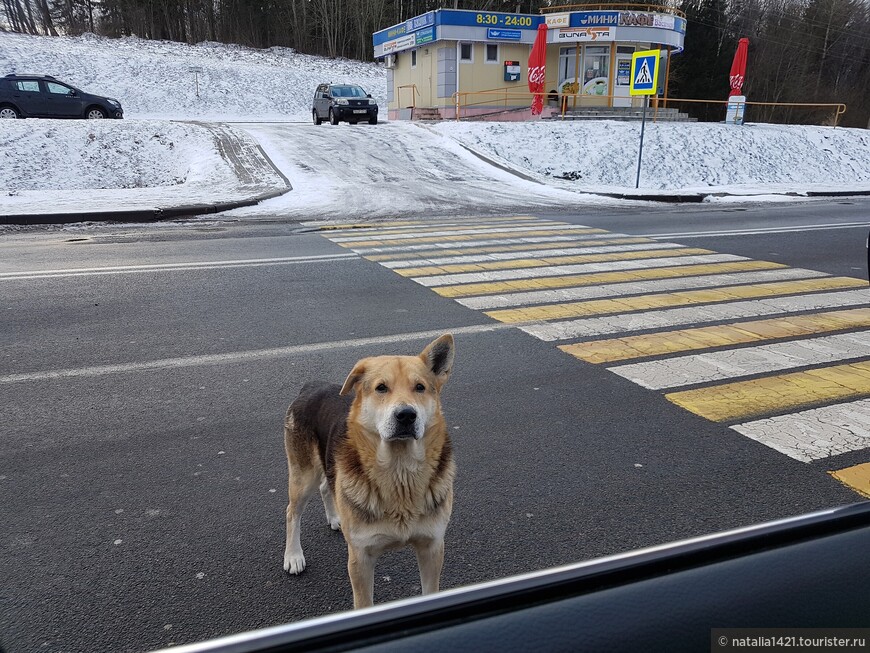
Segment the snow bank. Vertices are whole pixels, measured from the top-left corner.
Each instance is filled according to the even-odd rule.
[[[8,121],[0,122],[0,191],[92,189],[122,189],[177,185],[185,182],[192,169],[214,164],[217,153],[210,131],[199,126],[165,122],[64,121],[60,120]]]
[[[110,39],[89,35],[77,37],[41,37],[0,32],[0,76],[10,73],[50,74],[85,91],[120,99],[128,118],[160,118],[214,120],[309,120],[314,89],[321,82],[350,82],[359,84],[386,107],[386,71],[373,63],[302,55],[284,47],[259,50],[232,45],[205,43],[193,46],[165,41],[152,41],[135,38]],[[198,98],[192,67],[200,67]]]
[[[825,127],[752,124],[740,127],[711,123],[647,123],[645,134],[641,189],[697,191],[752,189],[756,191],[787,190],[798,192],[816,188],[870,188],[870,130]],[[586,191],[618,191],[635,188],[640,123],[609,121],[540,121],[523,123],[450,122],[437,125],[434,129],[511,166],[529,171],[561,186]]]

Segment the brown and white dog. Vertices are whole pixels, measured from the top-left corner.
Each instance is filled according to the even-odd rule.
[[[359,360],[343,384],[305,384],[286,414],[284,433],[289,472],[289,502],[286,513],[286,543],[283,566],[290,574],[300,574],[306,566],[300,540],[300,520],[306,505],[318,486],[330,527],[342,531],[348,546],[348,569],[352,586],[355,609],[373,605],[374,564],[384,551],[409,545],[416,550],[423,595],[438,591],[444,553],[444,536],[452,510],[455,469],[451,443],[441,408],[440,392],[451,372],[454,358],[454,339],[447,333],[429,344],[419,356],[378,356]],[[354,390],[352,402],[346,395]]]

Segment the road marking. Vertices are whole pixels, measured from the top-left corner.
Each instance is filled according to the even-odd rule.
[[[476,240],[470,240],[463,242],[453,240],[440,242],[436,241],[419,244],[398,246],[368,247],[356,249],[350,248],[356,252],[364,255],[369,260],[382,261],[416,256],[419,252],[433,249],[451,249],[470,248],[463,251],[473,251],[483,246],[494,246],[510,245],[516,248],[539,244],[546,244],[551,247],[553,243],[566,243],[575,244],[579,242],[607,239],[622,235],[605,232],[566,236],[562,235],[530,236],[526,234],[521,238],[511,237]]]
[[[810,407],[814,404],[827,404],[862,398],[870,395],[870,361],[822,368],[718,385],[699,389],[682,391],[664,394],[669,401],[709,420],[719,422],[742,421],[759,417],[767,413],[783,413]]]
[[[855,466],[835,471],[829,472],[832,476],[851,489],[857,492],[865,497],[870,498],[870,463],[864,463]]]
[[[785,415],[734,425],[733,429],[748,437],[802,462],[808,462],[870,447],[870,400],[859,401],[816,408]]]
[[[511,325],[488,323],[488,324],[454,327],[446,327],[442,329],[298,345],[267,349],[230,352],[219,354],[179,357],[147,361],[21,373],[0,376],[0,385],[62,379],[100,376],[148,371],[252,362],[273,359],[278,359],[330,350],[375,346],[386,344],[429,340],[445,333],[468,335],[486,333],[515,328]]]
[[[386,262],[404,262],[411,266],[416,261],[429,259],[440,256],[457,256],[473,254],[525,251],[530,253],[537,250],[545,250],[551,248],[560,243],[548,242],[534,244],[529,243],[482,247],[470,247],[476,243],[461,245],[467,249],[430,249],[404,253],[366,255],[365,259],[381,263],[388,267],[398,267],[393,265],[387,265]],[[577,248],[606,245],[645,243],[654,242],[649,239],[632,237],[616,238],[602,238],[599,234],[581,239],[566,237],[559,237],[568,241],[568,247]],[[512,238],[509,242],[516,242]]]
[[[0,281],[19,280],[81,276],[93,276],[150,272],[164,272],[269,266],[353,260],[359,258],[356,254],[346,253],[276,258],[211,261],[199,261],[195,262],[96,267],[92,268],[73,268],[8,272],[0,273]]]
[[[706,289],[644,295],[612,299],[608,299],[501,310],[485,311],[486,315],[500,321],[510,323],[535,320],[555,320],[597,315],[632,312],[686,305],[724,303],[747,298],[768,297],[820,291],[862,287],[868,285],[862,280],[846,277],[826,277],[828,278],[762,283],[749,285],[729,286]]]
[[[522,330],[545,341],[551,341],[657,329],[668,329],[676,326],[752,318],[761,316],[839,308],[866,304],[868,299],[866,290],[852,290],[840,292],[802,295],[699,306],[625,314],[522,326]]]
[[[497,261],[510,261],[520,259],[526,259],[530,256],[539,257],[535,260],[547,261],[549,258],[602,253],[670,249],[677,249],[685,247],[681,245],[659,243],[654,241],[648,241],[640,244],[623,244],[605,245],[597,243],[587,243],[576,246],[565,247],[536,251],[523,250],[523,251],[456,256],[408,261],[388,262],[380,262],[385,267],[396,270],[418,266],[443,266],[438,269],[457,264],[485,263]]]
[[[638,282],[646,280],[665,279],[711,274],[737,272],[750,270],[785,269],[786,265],[762,261],[741,260],[736,262],[701,264],[687,264],[685,259],[679,261],[675,267],[640,268],[627,271],[609,272],[512,280],[500,282],[488,282],[441,286],[432,288],[438,294],[445,297],[459,297],[480,296],[539,289],[554,289],[626,282]],[[695,257],[720,260],[720,255],[708,257]]]
[[[366,242],[377,242],[377,244],[394,241],[398,243],[428,242],[430,238],[442,239],[461,236],[466,240],[471,239],[471,236],[486,235],[494,235],[521,234],[527,232],[533,233],[538,231],[546,225],[534,224],[529,226],[513,227],[498,226],[479,228],[471,228],[459,234],[455,230],[429,231],[414,231],[404,234],[390,234],[381,232],[369,239],[361,238],[356,234],[340,237],[330,237],[330,241],[346,246],[351,242],[355,246],[364,246]],[[562,234],[575,233],[599,233],[603,230],[589,228],[582,225],[577,225],[561,223],[548,223],[546,226],[548,230]]]
[[[559,346],[563,350],[582,360],[596,364],[703,349],[744,344],[767,340],[777,340],[848,329],[870,327],[870,307],[805,315],[798,315],[681,330],[669,331],[612,339],[592,341]]]
[[[515,231],[522,227],[540,227],[540,221],[532,218],[522,221],[513,221],[509,222],[465,224],[435,223],[420,223],[406,227],[387,229],[355,229],[347,232],[347,236],[330,234],[328,237],[335,242],[373,237],[379,239],[383,236],[406,236],[419,234],[424,235],[437,235],[444,232],[457,233],[465,232],[472,233],[479,233],[484,227],[494,230],[503,229],[507,231]],[[547,225],[562,228],[575,228],[578,226],[564,222],[554,222]]]
[[[338,244],[347,248],[378,248],[367,250],[372,252],[389,251],[388,245],[407,245],[425,243],[445,242],[450,243],[465,241],[475,241],[475,244],[483,244],[477,235],[464,234],[460,235],[433,236],[414,238],[403,238],[390,241],[382,240],[366,240],[339,242]],[[577,230],[544,228],[534,231],[526,231],[521,235],[528,236],[562,236],[573,233],[605,233],[604,230],[596,229],[577,228]],[[510,236],[510,232],[502,231],[486,232],[490,238],[498,237],[504,238]]]
[[[657,390],[712,382],[780,371],[794,368],[828,364],[853,359],[870,357],[870,332],[864,331],[736,349],[609,367],[610,371],[649,389]]]
[[[667,256],[660,258],[650,257],[638,259],[610,261],[569,265],[557,265],[542,267],[440,275],[414,278],[417,283],[429,287],[482,282],[500,281],[599,272],[656,268],[705,263],[717,263],[738,261],[747,259],[735,255],[721,254],[691,255],[689,248],[681,250],[667,250]]]
[[[564,302],[605,297],[662,292],[692,288],[715,287],[732,284],[749,283],[795,279],[826,277],[827,273],[793,268],[787,268],[753,272],[745,272],[715,275],[678,277],[669,279],[620,283],[496,295],[488,295],[455,299],[458,303],[476,310],[503,308],[514,306]]]
[[[697,232],[685,232],[661,234],[643,234],[643,236],[656,239],[663,239],[708,238],[712,236],[724,236],[757,235],[825,230],[865,228],[870,227],[870,222],[854,222],[852,223],[831,223],[811,225],[800,225],[785,227],[777,227],[750,229],[720,230]]]
[[[531,216],[515,216],[511,217],[483,217],[442,221],[434,222],[417,220],[397,221],[389,221],[373,223],[353,223],[347,224],[325,225],[315,222],[303,223],[304,226],[317,228],[319,231],[328,232],[323,235],[327,237],[342,232],[353,233],[357,231],[377,231],[382,228],[401,227],[417,227],[421,226],[432,227],[437,227],[469,224],[470,222],[492,224],[504,223],[508,224],[519,221],[532,221],[538,219]]]
[[[404,268],[395,270],[399,275],[417,278],[429,276],[491,270],[520,269],[561,265],[609,261],[628,260],[714,253],[709,250],[689,248],[679,245],[669,245],[661,248],[658,243],[654,245],[633,246],[642,249],[638,251],[620,251],[603,254],[577,254],[539,258],[484,262],[465,264]]]

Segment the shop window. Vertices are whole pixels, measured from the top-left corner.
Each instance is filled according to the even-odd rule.
[[[471,43],[464,42],[459,44],[460,52],[460,62],[473,62],[473,44]]]
[[[485,47],[485,63],[498,63],[499,59],[498,44],[491,44],[487,43]]]
[[[608,86],[610,55],[610,46],[586,46],[583,61],[582,93],[586,95],[606,95]]]
[[[411,66],[412,68],[416,68],[417,64],[417,50],[412,50],[411,53]]]

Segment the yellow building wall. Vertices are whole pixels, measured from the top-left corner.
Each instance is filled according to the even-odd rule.
[[[473,42],[473,62],[462,62],[457,59],[459,74],[459,92],[471,94],[464,96],[463,103],[468,106],[480,105],[515,106],[528,105],[531,101],[527,83],[528,61],[531,49],[531,45],[505,42],[498,42],[498,57],[496,63],[486,63],[485,58],[487,42]],[[520,79],[515,82],[504,81],[505,61],[518,61],[521,69]],[[495,91],[488,93],[476,93],[475,91]]]

